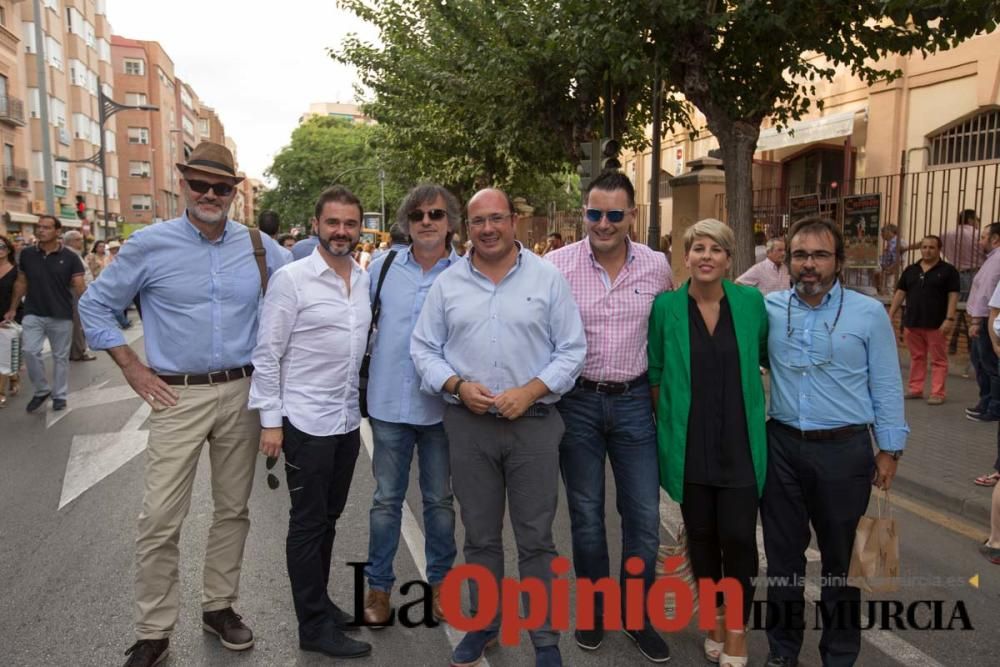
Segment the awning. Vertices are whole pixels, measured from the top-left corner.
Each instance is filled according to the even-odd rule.
[[[36,224],[39,216],[33,214],[15,211],[7,211],[11,221],[15,223]]]
[[[805,120],[791,123],[789,127],[784,129],[780,132],[775,128],[766,128],[761,130],[755,151],[760,151],[780,149],[848,136],[853,134],[856,111],[850,111],[815,119]],[[862,112],[868,111],[863,108]]]
[[[82,226],[81,220],[77,218],[72,218],[60,217],[59,220],[61,221],[62,227],[78,229]]]

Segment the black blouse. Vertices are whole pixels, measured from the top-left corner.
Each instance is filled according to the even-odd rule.
[[[10,307],[12,296],[14,283],[18,274],[18,270],[15,264],[13,268],[0,278],[0,320],[4,314]]]
[[[719,319],[713,335],[709,333],[696,301],[689,296],[689,328],[691,357],[691,403],[688,426],[685,466],[685,482],[724,487],[743,487],[756,485],[751,455],[742,390],[738,348],[733,320],[728,301],[724,296],[721,302]]]

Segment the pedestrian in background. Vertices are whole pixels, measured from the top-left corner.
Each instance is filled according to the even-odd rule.
[[[12,304],[15,315],[12,321],[17,322],[21,319],[22,310],[19,304],[13,304],[13,295],[14,286],[18,273],[16,263],[13,259],[13,245],[7,236],[0,235],[0,313],[6,313],[11,309]],[[11,395],[16,395],[19,390],[19,369],[14,368],[13,373],[0,375],[0,407],[6,406],[8,387]],[[0,351],[6,355],[9,350]],[[5,318],[0,326],[6,323]]]
[[[958,214],[956,228],[945,231],[942,235],[942,254],[945,260],[955,266],[959,273],[961,282],[960,301],[967,301],[975,271],[985,262],[986,255],[980,243],[979,217],[974,209],[965,209]]]
[[[1000,223],[994,223],[983,227],[980,237],[980,246],[986,254],[986,259],[974,276],[965,309],[970,318],[969,336],[973,348],[970,352],[970,360],[974,366],[979,387],[979,400],[976,406],[966,408],[967,419],[980,422],[1000,422],[1000,375],[998,371],[998,357],[991,342],[987,325],[990,312],[990,299],[1000,281]],[[992,486],[996,481],[990,482],[990,474],[976,479],[976,484]]]
[[[278,245],[281,254],[284,258],[286,263],[293,261],[293,257],[291,251],[283,245],[279,239],[280,223],[280,218],[276,212],[269,210],[265,210],[260,213],[258,217],[258,228]]]
[[[766,245],[766,257],[754,265],[736,279],[737,284],[755,287],[765,296],[774,291],[788,290],[790,283],[790,278],[785,261],[785,240],[779,237],[767,240]]]
[[[96,360],[96,356],[88,351],[86,340],[79,316],[78,309],[79,296],[75,296],[73,302],[73,327],[70,354],[70,361],[91,361]],[[70,230],[63,235],[63,244],[83,260],[82,250],[83,246],[83,234],[75,230]],[[84,278],[85,288],[90,285],[94,278],[86,262],[82,262],[85,269]]]
[[[716,607],[716,623],[703,642],[706,660],[736,667],[747,664],[747,634],[758,567],[756,532],[758,506],[768,465],[764,394],[760,371],[766,348],[768,325],[763,297],[756,289],[726,281],[736,240],[729,226],[709,218],[689,227],[684,236],[685,262],[692,277],[678,291],[659,295],[654,303],[649,325],[649,366],[657,417],[660,484],[681,507],[688,541],[688,551],[694,577],[718,582],[724,577],[737,579],[743,591],[739,630],[725,626],[725,601],[721,594],[713,601],[700,601]]]
[[[85,256],[85,262],[90,270],[92,277],[96,280],[107,264],[109,257],[107,253],[106,242],[102,240],[97,240],[93,245],[90,252]]]

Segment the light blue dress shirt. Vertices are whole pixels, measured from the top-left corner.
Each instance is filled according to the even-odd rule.
[[[256,340],[260,296],[260,276],[248,229],[237,222],[226,220],[224,233],[216,241],[209,241],[189,221],[185,212],[181,217],[152,225],[133,234],[117,256],[88,288],[79,302],[79,311],[89,346],[94,349],[106,349],[127,344],[123,334],[117,326],[114,313],[124,310],[136,294],[140,294],[147,364],[159,374],[199,374],[249,365]],[[280,246],[266,235],[262,235],[269,275],[283,265]]]
[[[572,388],[583,366],[586,354],[586,338],[580,315],[568,283],[555,266],[519,245],[517,262],[499,284],[495,284],[472,266],[471,254],[456,262],[435,281],[428,294],[412,337],[411,353],[425,392],[439,395],[448,378],[454,375],[485,385],[494,395],[526,384],[536,376],[551,390],[539,402],[552,404]],[[455,402],[451,395],[445,395],[446,401]]]
[[[771,371],[770,417],[797,429],[812,430],[830,429],[859,424],[873,424],[878,448],[890,451],[904,449],[908,430],[904,417],[902,384],[894,333],[884,305],[853,290],[844,290],[839,280],[816,308],[801,301],[793,289],[773,292],[766,297],[769,325],[768,349]],[[833,326],[842,297],[843,305],[839,320]]]
[[[295,243],[291,250],[293,261],[295,261],[309,256],[318,245],[319,241],[318,236],[312,235]]]
[[[387,273],[380,296],[381,306],[377,332],[373,341],[372,359],[369,373],[368,410],[371,416],[382,421],[418,425],[432,425],[443,421],[444,403],[439,395],[432,396],[420,390],[420,379],[410,353],[410,343],[412,334],[426,297],[433,283],[442,273],[461,258],[452,250],[449,257],[441,259],[426,274],[409,249],[405,246],[396,255]],[[369,267],[371,303],[374,303],[378,279],[388,255],[388,251],[374,260]]]

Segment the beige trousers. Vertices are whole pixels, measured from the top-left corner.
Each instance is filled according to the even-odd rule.
[[[146,463],[144,498],[138,525],[136,567],[137,639],[157,639],[169,637],[179,615],[178,546],[182,523],[188,512],[199,457],[204,443],[208,441],[214,514],[208,537],[204,566],[202,607],[205,612],[231,607],[237,598],[244,546],[249,527],[248,499],[252,488],[260,429],[258,412],[247,409],[250,378],[221,384],[175,387],[181,398],[176,406],[152,413]]]

